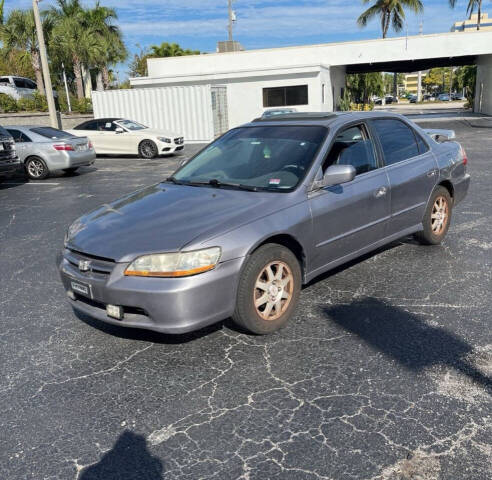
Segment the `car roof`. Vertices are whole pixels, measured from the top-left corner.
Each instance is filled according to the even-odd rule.
[[[262,118],[260,117],[242,126],[258,126],[258,123],[270,125],[278,124],[287,125],[315,125],[328,126],[335,123],[347,123],[360,120],[361,121],[370,118],[381,118],[385,117],[392,118],[404,118],[399,114],[382,110],[376,110],[378,111],[360,112],[299,112],[282,115],[277,115],[273,117]]]

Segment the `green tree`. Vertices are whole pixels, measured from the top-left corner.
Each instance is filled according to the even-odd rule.
[[[35,78],[35,73],[31,62],[30,55],[26,55],[25,51],[16,49],[12,49],[8,52],[4,49],[0,49],[0,75],[13,75],[31,78]]]
[[[0,25],[3,25],[4,19],[4,6],[5,0],[0,0]]]
[[[357,103],[363,103],[364,105],[369,102],[369,98],[375,95],[380,97],[384,91],[384,83],[382,74],[378,72],[371,72],[373,73],[352,74],[346,75],[346,86],[350,93],[351,99]]]
[[[21,61],[30,61],[36,78],[39,92],[44,95],[45,92],[40,60],[34,16],[32,9],[26,10],[15,9],[11,11],[3,25],[0,26],[0,38],[3,43],[3,49],[6,55],[11,55],[14,50]],[[49,37],[50,22],[42,24],[45,31],[45,36]]]
[[[54,52],[58,60],[67,63],[71,63],[75,79],[77,98],[80,99],[84,98],[83,78],[83,68],[87,68],[91,63],[105,54],[104,50],[105,46],[100,38],[96,27],[88,23],[89,17],[86,11],[81,4],[80,0],[56,0],[56,6],[52,6],[45,14],[45,19],[50,19],[53,24],[53,29],[50,44],[50,51]]]
[[[423,80],[423,83],[428,89],[441,92],[449,92],[451,86],[452,76],[452,67],[437,67],[439,68],[434,68],[429,71]]]
[[[143,49],[137,44],[139,52],[134,54],[132,62],[130,64],[130,76],[135,77],[148,76],[147,63],[147,59],[152,58],[172,57],[177,56],[197,55],[201,53],[199,50],[183,49],[179,44],[175,43],[162,42],[161,45],[153,45],[148,49]]]
[[[98,90],[107,89],[110,81],[110,66],[127,59],[127,51],[122,39],[122,35],[120,30],[114,23],[117,19],[116,11],[112,8],[108,8],[100,5],[99,0],[94,8],[86,10],[84,22],[87,26],[97,38],[102,47],[101,49],[94,49],[95,56],[90,59],[92,64],[97,68],[97,78]]]
[[[401,31],[403,27],[405,18],[405,8],[409,9],[416,13],[419,13],[423,11],[423,3],[419,0],[375,0],[375,3],[372,5],[358,17],[357,22],[361,27],[365,27],[369,21],[376,17],[380,18],[382,34],[382,38],[386,38],[390,25],[391,25],[394,31],[397,32]],[[367,4],[373,0],[362,0],[362,4]]]

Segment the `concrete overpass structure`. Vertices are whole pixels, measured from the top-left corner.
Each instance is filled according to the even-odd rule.
[[[153,58],[148,60],[148,76],[129,79],[133,88],[166,87],[206,85],[226,86],[229,127],[233,127],[257,117],[267,107],[288,105],[290,100],[299,111],[331,111],[335,109],[342,94],[345,83],[345,74],[376,71],[409,72],[440,66],[478,65],[476,104],[475,111],[492,115],[492,31],[447,32],[446,33],[350,42],[265,49],[237,52],[166,58]]]

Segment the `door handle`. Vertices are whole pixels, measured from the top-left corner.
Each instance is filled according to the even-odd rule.
[[[378,198],[385,196],[387,192],[387,188],[383,186],[377,189],[374,194],[375,197]]]
[[[432,177],[436,175],[437,174],[437,170],[435,169],[433,169],[429,171],[428,170],[427,175],[428,177]]]

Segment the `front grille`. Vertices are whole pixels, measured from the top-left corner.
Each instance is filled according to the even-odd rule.
[[[184,143],[184,138],[182,137],[178,137],[174,139],[174,143],[178,145],[180,145]]]
[[[109,275],[113,270],[115,266],[115,260],[97,256],[96,256],[80,252],[70,249],[65,249],[64,253],[64,257],[68,262],[81,271],[81,273],[90,273],[92,272],[103,275]],[[84,262],[88,262],[88,266],[87,270],[80,270],[79,266],[81,261]]]

